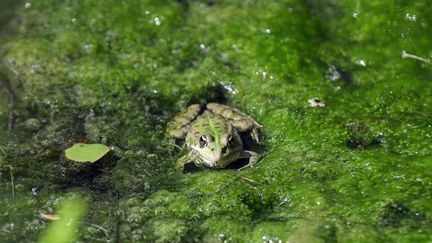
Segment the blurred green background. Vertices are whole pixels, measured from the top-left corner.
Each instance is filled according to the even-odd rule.
[[[68,205],[68,198],[79,198],[81,212],[70,216],[76,220],[74,235],[78,240],[96,242],[311,242],[427,242],[432,240],[432,185],[431,142],[432,51],[432,8],[429,0],[350,0],[342,1],[326,0],[236,1],[189,0],[73,1],[40,0],[27,2],[1,1],[0,8],[2,28],[0,58],[4,80],[16,93],[15,130],[7,132],[8,109],[6,92],[0,93],[0,237],[4,242],[43,241],[57,226],[41,218],[40,214],[56,214]],[[180,153],[164,135],[166,124],[190,103],[223,102],[248,113],[264,126],[262,134],[262,159],[256,167],[239,172],[232,170],[203,170],[185,174],[173,170]],[[102,143],[114,147],[111,155],[92,165],[76,164],[64,158],[64,149],[77,142]],[[310,107],[307,100],[318,97],[325,103],[325,107]]]

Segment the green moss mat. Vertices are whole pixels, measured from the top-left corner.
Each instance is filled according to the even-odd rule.
[[[423,242],[432,240],[432,196],[431,131],[432,64],[426,61],[432,59],[432,9],[428,0],[368,1],[351,0],[343,1],[290,0],[282,1],[128,1],[104,0],[66,1],[42,0],[20,8],[14,26],[15,36],[4,44],[2,50],[2,69],[18,93],[16,129],[13,133],[6,133],[7,116],[4,93],[0,97],[0,159],[0,209],[0,238],[10,241],[36,241],[48,224],[39,218],[40,212],[51,213],[69,194],[80,194],[86,199],[88,211],[80,226],[79,236],[83,241],[230,242],[367,242],[376,241]],[[239,172],[231,170],[207,170],[184,174],[174,171],[174,164],[180,153],[164,135],[166,123],[190,103],[225,102],[248,113],[263,125],[263,158],[257,167]],[[115,147],[112,155],[93,166],[77,165],[66,160],[62,151],[75,142],[103,143]],[[317,97],[325,103],[325,107],[309,107],[308,100]],[[426,59],[416,60],[406,53]]]

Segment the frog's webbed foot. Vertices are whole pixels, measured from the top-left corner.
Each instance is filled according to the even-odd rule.
[[[259,136],[258,129],[264,127],[258,123],[255,121],[254,120],[254,124],[251,130],[250,135],[253,140],[257,143],[259,144],[260,143],[259,138]]]
[[[191,122],[196,119],[196,118],[199,114],[201,110],[201,106],[197,104],[193,104],[188,107],[187,110],[175,116],[173,120],[169,123],[167,127],[166,132],[170,137],[177,139],[183,139],[186,135],[189,129]]]
[[[246,150],[241,154],[241,158],[249,158],[249,163],[242,167],[237,170],[239,171],[249,167],[253,167],[259,160],[260,159],[259,154],[253,151]]]

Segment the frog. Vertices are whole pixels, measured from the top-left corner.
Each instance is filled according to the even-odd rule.
[[[258,129],[264,127],[251,117],[245,113],[235,108],[225,105],[217,103],[209,103],[204,106],[197,104],[190,105],[185,111],[178,114],[167,126],[167,132],[168,136],[176,140],[180,140],[184,139],[187,153],[177,160],[176,167],[179,170],[183,170],[186,164],[192,163],[201,168],[205,167],[215,169],[221,169],[240,159],[248,159],[248,163],[239,169],[240,170],[253,166],[259,161],[260,157],[258,153],[244,148],[244,142],[239,134],[248,133],[250,137],[255,143],[260,144]]]

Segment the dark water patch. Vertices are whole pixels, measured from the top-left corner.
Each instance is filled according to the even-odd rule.
[[[241,194],[238,196],[238,200],[242,203],[247,206],[247,207],[251,212],[251,217],[256,220],[261,219],[267,217],[267,214],[272,212],[274,205],[275,207],[275,202],[277,201],[277,197],[275,194],[267,192],[253,191],[249,191],[251,192],[245,192]]]
[[[317,229],[317,233],[318,237],[324,241],[326,243],[338,242],[337,233],[337,227],[333,224],[329,223],[329,224],[320,225]]]
[[[112,186],[112,190],[116,191],[119,195],[130,195],[137,194],[146,196],[158,189],[173,189],[178,186],[179,172],[175,171],[173,160],[169,158],[163,158],[160,150],[160,153],[154,154],[145,154],[126,156],[118,161],[116,166],[110,172],[103,175],[100,181]]]
[[[108,91],[103,94],[90,89],[85,89],[72,85],[52,86],[49,90],[39,90],[39,95],[26,96],[25,106],[20,111],[17,121],[17,131],[12,138],[2,145],[7,155],[6,159],[15,169],[16,179],[30,177],[35,178],[28,188],[43,187],[48,183],[53,188],[68,190],[78,187],[86,188],[99,193],[106,193],[115,197],[138,193],[148,195],[157,188],[170,184],[175,184],[174,173],[169,169],[174,167],[163,134],[163,128],[168,118],[172,108],[168,99],[143,87],[138,87],[125,89],[125,94]],[[78,163],[67,160],[64,156],[64,149],[77,142],[88,143],[103,143],[117,148],[102,159],[92,164],[88,163]],[[15,146],[22,139],[32,140],[27,146]],[[5,163],[2,167],[6,176],[8,168]],[[159,178],[166,178],[171,183],[162,183],[167,181]],[[95,101],[95,96],[100,97]]]
[[[394,201],[387,204],[383,207],[380,218],[378,222],[378,225],[386,227],[392,227],[396,228],[404,226],[409,225],[413,226],[417,228],[426,223],[426,218],[424,214],[414,211],[407,206],[403,203],[398,201]],[[407,221],[412,221],[410,222]]]
[[[352,84],[353,80],[353,73],[348,71],[346,71],[339,67],[334,65],[328,65],[328,67],[324,75],[326,79],[331,81],[335,83],[337,86],[337,84],[341,84],[344,86],[348,86]]]
[[[319,17],[324,19],[333,18],[338,18],[343,16],[344,12],[337,6],[336,1],[330,0],[324,0],[326,1],[318,0],[305,0],[306,3],[309,8],[310,13],[315,16],[319,16]]]
[[[237,170],[245,166],[249,163],[249,159],[247,158],[243,159],[239,159],[229,164],[226,168],[227,169],[233,170]]]
[[[200,168],[193,163],[188,163],[186,164],[185,164],[182,172],[186,174],[190,173],[194,173],[198,172],[202,170],[202,168]]]
[[[223,85],[219,83],[211,83],[206,86],[202,88],[197,92],[196,92],[192,95],[190,99],[189,104],[200,104],[205,105],[205,104],[214,102],[215,103],[226,104],[228,101],[228,92],[227,88]]]
[[[66,188],[73,187],[82,187],[94,190],[100,193],[107,193],[111,189],[110,184],[100,183],[99,178],[104,174],[102,173],[107,173],[115,167],[117,162],[119,158],[115,156],[113,152],[110,152],[99,160],[93,163],[80,163],[68,160],[62,155],[60,158],[60,163],[62,167],[61,173],[62,173],[64,177],[64,182],[60,185]]]
[[[378,147],[383,141],[383,135],[381,134],[375,134],[366,126],[362,124],[352,123],[351,123],[347,125],[348,135],[349,137],[346,143],[346,147],[353,149],[364,149]]]

